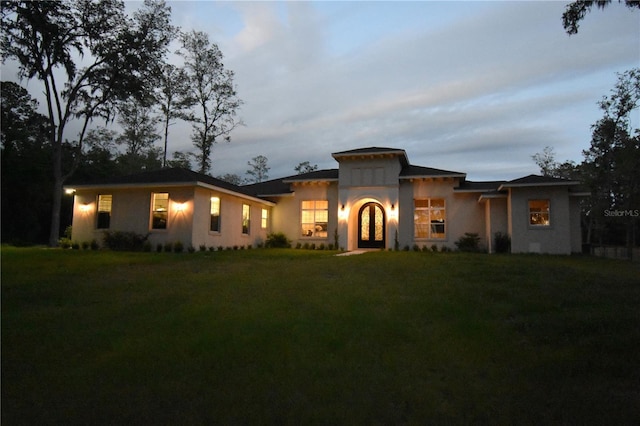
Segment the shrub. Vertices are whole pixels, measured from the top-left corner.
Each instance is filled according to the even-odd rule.
[[[182,253],[184,250],[184,246],[182,242],[178,241],[176,241],[173,245],[173,251],[176,253]]]
[[[436,252],[438,251],[438,246],[436,244],[432,244],[431,247],[431,251],[435,253]]]
[[[207,249],[211,252],[214,252],[215,251],[215,247],[213,246],[211,246]]]
[[[156,251],[159,253],[162,252],[163,248],[163,245],[160,243],[158,243],[156,247]]]
[[[173,250],[173,243],[169,242],[166,242],[163,247],[165,252],[172,252]]]
[[[97,250],[99,249],[99,245],[97,241],[98,240],[93,239],[90,244],[91,251],[92,250]]]
[[[195,247],[194,247],[191,245],[190,245],[187,250],[189,254],[190,253],[191,254],[195,252]],[[202,249],[201,251],[203,251]]]
[[[88,250],[90,246],[90,243],[85,241],[81,243],[81,246],[83,250]]]
[[[462,235],[455,243],[459,251],[466,252],[480,252],[479,242],[480,244],[480,238],[477,233],[465,233],[463,237]]]
[[[302,244],[299,242],[298,242],[295,247],[296,249],[300,249],[302,248]]]
[[[427,245],[423,245],[425,246],[422,246],[422,252],[429,252],[430,250]]]
[[[79,250],[80,248],[80,244],[76,242],[73,242],[71,246],[73,250]]]
[[[332,243],[328,244],[327,249],[328,250],[334,250],[334,244],[330,244]]]
[[[224,247],[222,246],[218,246],[218,251],[223,251],[224,249]]]
[[[311,250],[315,250],[316,249],[316,245],[315,243],[311,243],[310,248]]]
[[[396,229],[395,233],[394,244],[394,249],[395,251],[399,251],[400,247],[399,239],[398,235],[398,231]]]
[[[302,247],[303,249],[308,250],[310,246],[309,247],[309,243],[305,242]]]
[[[291,246],[291,241],[287,238],[285,234],[281,232],[277,233],[270,233],[267,237],[265,246],[268,248],[287,248]]]
[[[408,252],[410,249],[409,245],[405,245],[403,248],[403,252],[404,251]]]
[[[199,246],[199,251],[203,252],[207,250],[207,249],[206,245],[203,244]]]
[[[106,248],[116,251],[139,251],[143,250],[144,244],[148,238],[148,234],[146,235],[138,234],[133,232],[115,231],[105,231],[103,241]]]
[[[319,247],[318,245],[318,250],[325,250],[325,246],[324,243],[320,243]]]
[[[334,242],[333,246],[337,248],[339,245],[339,236],[337,226],[334,231]]]
[[[144,252],[151,252],[152,247],[151,242],[147,240],[148,241],[145,241],[142,248]]]
[[[418,244],[414,244],[412,248],[414,250],[412,251],[419,252],[420,250],[420,246],[419,248]]]
[[[497,232],[494,237],[495,245],[495,253],[509,253],[510,251],[511,242],[510,238],[508,234],[504,234],[500,232]]]

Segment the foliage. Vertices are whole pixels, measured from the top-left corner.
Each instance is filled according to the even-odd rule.
[[[509,253],[511,249],[511,242],[510,238],[508,234],[504,234],[500,232],[496,232],[494,236],[494,247],[495,253]]]
[[[267,166],[268,158],[262,155],[260,155],[253,158],[247,163],[250,167],[246,173],[251,177],[247,179],[247,183],[260,183],[268,178],[268,172],[270,168]]]
[[[59,235],[62,192],[62,185],[78,164],[87,125],[95,118],[113,119],[114,106],[119,100],[149,92],[153,84],[153,67],[162,62],[171,37],[169,9],[164,3],[146,0],[143,6],[130,17],[125,14],[123,1],[104,0],[100,2],[83,1],[71,2],[2,2],[0,14],[2,27],[1,50],[3,59],[18,60],[20,78],[36,79],[42,83],[46,100],[49,140],[52,151],[53,188],[49,244],[56,245]],[[64,132],[71,119],[81,119],[80,133],[70,143],[74,150],[70,160],[63,157],[63,147],[69,136]],[[83,59],[76,63],[78,56]]]
[[[116,251],[143,251],[149,235],[144,235],[126,231],[105,231],[103,239],[104,245],[108,249]]]
[[[212,146],[221,138],[228,142],[230,138],[230,132],[242,122],[236,119],[236,111],[242,105],[242,101],[238,98],[233,83],[234,73],[224,68],[223,59],[223,54],[215,43],[211,43],[206,32],[193,31],[182,35],[182,49],[178,52],[184,59],[184,69],[188,83],[186,97],[192,105],[197,106],[197,112],[190,111],[184,118],[192,123],[192,140],[197,150],[195,156],[198,163],[198,168],[201,173],[208,173],[211,165],[211,154]]]
[[[223,181],[234,184],[235,185],[243,185],[245,182],[241,176],[237,174],[232,174],[228,173],[226,174],[217,176],[217,178]]]
[[[634,424],[640,413],[636,400],[639,334],[640,276],[632,263],[585,257],[553,256],[489,256],[380,252],[337,258],[318,251],[262,250],[216,253],[216,261],[206,254],[183,257],[151,254],[2,248],[2,424],[104,424],[159,424],[200,423],[245,424],[283,423],[300,424],[552,424],[568,419],[577,424]]]
[[[311,165],[309,161],[305,161],[300,163],[293,169],[299,174],[302,174],[312,172],[317,170],[319,166],[315,165]]]
[[[51,196],[53,188],[50,175],[51,152],[48,140],[49,125],[47,118],[37,112],[38,104],[25,89],[15,83],[3,81],[0,88],[0,140],[2,148],[0,159],[2,213],[1,218],[1,241],[17,244],[43,243],[48,241],[50,214],[53,202]]]
[[[291,247],[291,241],[287,238],[285,234],[281,232],[277,233],[270,233],[267,237],[265,247],[270,248],[287,248]]]
[[[604,213],[611,210],[628,211],[636,209],[640,204],[640,174],[637,169],[640,164],[640,129],[631,129],[631,116],[640,108],[640,69],[636,68],[619,74],[617,83],[609,97],[604,97],[600,104],[605,116],[594,124],[591,145],[588,150],[583,151],[584,158],[583,167],[586,183],[590,188],[592,196],[591,214],[590,218],[592,226],[605,230],[604,223],[614,221],[621,222],[619,218],[608,218]],[[630,248],[633,244],[633,229],[637,226],[638,217],[627,216],[623,219],[626,230],[626,243]],[[598,237],[602,241],[604,236],[602,232]]]
[[[164,132],[164,144],[162,164],[163,168],[167,166],[167,153],[169,133],[169,127],[173,124],[175,119],[186,117],[186,110],[191,106],[191,101],[188,97],[188,80],[184,69],[175,66],[171,64],[164,64],[160,66],[159,79],[159,85],[158,89],[155,93],[155,99],[158,104],[161,111],[162,121]],[[190,169],[191,167],[179,166]],[[174,160],[177,154],[174,153]],[[179,167],[173,165],[170,167]]]
[[[611,3],[611,0],[577,0],[567,5],[565,11],[562,16],[563,26],[566,32],[570,35],[578,33],[579,23],[596,4],[598,8],[603,9]],[[636,8],[640,8],[640,3],[636,0],[625,0],[626,6],[631,9]]]
[[[477,252],[481,251],[480,244],[480,238],[477,233],[469,233],[467,232],[456,241],[455,244],[459,251],[466,252]]]

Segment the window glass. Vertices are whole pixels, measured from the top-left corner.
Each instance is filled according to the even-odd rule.
[[[167,228],[169,193],[152,193],[152,229],[165,229]]]
[[[220,197],[211,197],[210,216],[210,231],[216,232],[220,232]]]
[[[250,228],[250,206],[246,204],[243,204],[242,209],[242,233],[245,234],[249,234]]]
[[[263,208],[262,210],[261,217],[261,227],[262,229],[266,229],[268,226],[268,210]]]
[[[535,226],[550,226],[550,204],[549,200],[529,200],[529,224]]]
[[[110,226],[110,220],[112,208],[112,195],[99,195],[98,198],[97,221],[97,229],[108,229]]]
[[[445,199],[418,199],[414,200],[415,209],[414,212],[414,230],[415,238],[436,239],[444,239],[446,236],[446,227],[445,229],[446,216]]]
[[[315,200],[313,201],[302,201],[301,206],[301,234],[305,237],[327,238],[328,219],[328,200]]]

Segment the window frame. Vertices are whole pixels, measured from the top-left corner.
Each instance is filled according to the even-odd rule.
[[[169,214],[170,196],[168,192],[152,192],[151,195],[150,229],[153,231],[165,231],[168,229],[169,221]],[[162,195],[166,194],[166,208],[163,210],[161,210],[162,207],[156,209],[156,195]],[[161,214],[163,213],[165,217],[163,227],[157,227],[155,222],[156,222],[155,214]]]
[[[251,208],[249,204],[242,203],[242,214],[241,219],[242,231],[242,235],[250,235],[251,227]],[[245,209],[246,211],[246,216],[245,213]]]
[[[218,234],[221,233],[221,198],[218,196],[210,196],[210,213],[209,232]],[[217,219],[214,219],[214,215],[213,209],[214,205],[214,199],[217,200]],[[214,220],[215,220],[216,229],[214,229]]]
[[[414,198],[414,238],[417,240],[427,240],[442,241],[447,240],[447,200],[443,197],[427,197],[423,198]],[[426,225],[427,235],[425,236],[419,235],[418,228],[420,224],[418,220],[418,211],[426,212],[426,223],[422,224],[423,226]],[[433,201],[442,201],[442,208],[438,205],[434,206]],[[418,202],[423,202],[427,201],[427,206],[417,206]],[[442,232],[434,232],[435,227],[442,227]],[[434,214],[438,212],[437,216]],[[437,236],[441,234],[443,236]]]
[[[300,204],[300,226],[301,238],[310,239],[314,238],[321,239],[327,239],[329,236],[328,230],[329,220],[329,202],[325,199],[316,199],[312,200],[302,200]],[[312,214],[312,221],[305,221],[305,212]],[[313,208],[305,207],[305,203],[313,203]],[[327,207],[318,207],[318,203],[322,203]],[[326,221],[320,220],[324,217]],[[321,216],[320,218],[318,217],[320,212]]]
[[[548,229],[552,226],[551,205],[551,199],[534,198],[536,199],[529,199],[527,203],[527,225],[532,229]],[[539,211],[532,207],[532,203],[546,203],[546,212],[543,207],[539,208]],[[537,215],[543,223],[534,223],[535,221],[533,219],[534,215]],[[546,223],[544,223],[544,218],[546,215]]]
[[[96,229],[110,229],[110,225],[112,213],[113,205],[113,194],[98,194],[96,204],[97,205],[96,212]],[[103,221],[101,218],[101,213],[108,213],[106,221],[106,226],[102,226]],[[108,210],[102,210],[103,203],[108,202],[102,198],[104,197],[109,197],[108,204]]]

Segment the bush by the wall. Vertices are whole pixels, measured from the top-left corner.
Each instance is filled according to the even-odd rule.
[[[510,238],[508,234],[504,234],[500,232],[497,232],[494,237],[495,247],[495,253],[509,253],[510,251],[511,242]]]
[[[455,243],[459,251],[468,252],[480,252],[480,238],[477,233],[465,233],[463,237],[462,235]]]
[[[265,244],[265,247],[270,248],[287,248],[291,247],[291,241],[287,238],[285,234],[281,232],[276,233],[270,233],[267,237]]]
[[[184,246],[182,242],[178,241],[173,244],[173,251],[176,253],[182,253],[184,249]]]
[[[145,243],[147,241],[148,235],[137,234],[133,232],[115,231],[105,231],[103,241],[106,248],[116,251],[142,251]]]

